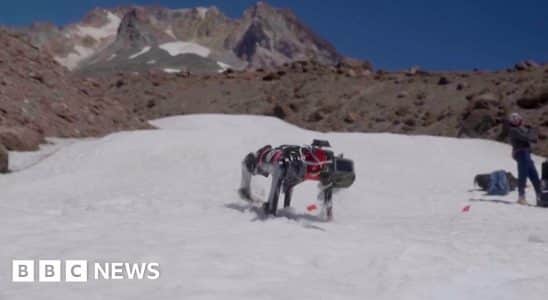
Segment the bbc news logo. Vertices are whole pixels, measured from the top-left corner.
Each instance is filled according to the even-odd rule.
[[[132,263],[122,262],[90,263],[86,260],[40,260],[36,261],[32,260],[12,260],[12,281],[25,283],[34,282],[88,282],[88,280],[158,280],[160,277],[160,265],[157,263]]]

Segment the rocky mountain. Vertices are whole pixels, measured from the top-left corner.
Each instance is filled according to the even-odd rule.
[[[0,29],[0,98],[0,142],[9,150],[35,150],[42,141],[44,136],[75,137],[95,136],[126,129],[148,128],[147,124],[118,102],[110,98],[96,95],[92,92],[101,85],[96,80],[79,78],[75,80],[69,75],[68,71],[51,58],[49,54],[32,45],[25,35],[5,29]]]
[[[345,62],[333,67],[313,61],[300,61],[283,66],[273,71],[242,71],[211,75],[172,75],[161,72],[152,72],[132,76],[118,74],[102,79],[111,84],[101,84],[103,96],[115,99],[145,120],[180,114],[215,113],[271,115],[305,128],[321,131],[366,132],[380,132],[474,138],[500,139],[504,119],[512,112],[520,112],[528,123],[538,130],[540,141],[535,147],[536,153],[548,155],[548,66],[531,63],[518,64],[515,68],[493,72],[478,71],[470,72],[429,72],[418,69],[396,72],[370,71],[369,65],[353,61]]]
[[[275,8],[263,2],[259,2],[244,12],[242,18],[234,20],[227,17],[215,7],[184,9],[170,9],[159,7],[143,7],[135,6],[112,9],[96,9],[91,12],[79,23],[60,28],[48,23],[37,23],[26,29],[34,45],[49,53],[61,64],[69,69],[88,74],[125,71],[162,70],[169,73],[188,71],[194,73],[209,73],[222,71],[229,68],[238,70],[246,68],[269,68],[300,60],[313,60],[326,64],[335,64],[341,61],[342,57],[333,46],[310,30],[289,10]]]
[[[322,131],[388,132],[396,133],[498,139],[504,119],[510,112],[521,112],[529,124],[538,129],[540,141],[535,147],[537,153],[548,155],[548,65],[525,61],[503,71],[431,72],[416,69],[396,72],[372,71],[370,63],[340,57],[332,46],[314,34],[289,11],[274,8],[259,2],[238,20],[227,19],[216,7],[174,10],[157,7],[125,7],[108,10],[96,9],[81,22],[61,28],[48,24],[35,24],[24,33],[0,29],[0,126],[0,143],[12,150],[34,150],[45,136],[78,137],[103,135],[117,130],[147,128],[146,120],[173,115],[199,113],[226,113],[272,115],[302,127]],[[63,65],[75,71],[70,73]]]

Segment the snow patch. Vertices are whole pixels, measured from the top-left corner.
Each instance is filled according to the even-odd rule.
[[[138,58],[137,57],[142,55],[150,51],[151,49],[151,47],[149,46],[144,47],[141,51],[140,51],[134,54],[129,57],[130,61],[132,59]]]
[[[325,133],[303,130],[274,118],[218,115],[194,115],[153,121],[161,129],[117,133],[92,141],[79,141],[56,152],[26,170],[0,176],[0,240],[5,245],[0,252],[0,275],[5,282],[11,271],[11,260],[15,258],[38,258],[106,260],[153,261],[161,263],[161,278],[153,282],[131,282],[95,281],[74,287],[64,284],[58,286],[2,284],[0,298],[5,299],[304,299],[454,300],[522,299],[545,300],[547,293],[547,210],[489,201],[496,199],[515,202],[516,192],[505,197],[484,197],[482,192],[469,192],[474,174],[499,169],[516,170],[509,146],[491,141],[409,136],[391,134]],[[294,190],[292,210],[264,220],[258,212],[240,199],[236,191],[240,183],[240,163],[245,155],[268,143],[273,145],[310,143],[313,138],[328,139],[336,152],[354,159],[357,175],[355,185],[334,195],[335,222],[323,223],[305,209],[317,195],[316,183],[303,183]],[[257,175],[252,182],[253,191],[263,200],[272,182]],[[469,213],[461,213],[462,205],[473,205]],[[488,198],[484,201],[470,202],[469,197]],[[534,191],[528,187],[528,199],[534,199]],[[543,160],[535,156],[537,165]]]
[[[232,68],[232,66],[222,62],[219,61],[217,62],[218,66],[222,69],[218,72],[223,72],[228,69]]]
[[[106,60],[109,61],[110,61],[114,59],[115,57],[116,59],[117,54],[113,54]]]
[[[107,14],[108,22],[101,27],[83,26],[77,26],[76,34],[83,37],[88,36],[92,37],[96,40],[99,40],[110,37],[115,36],[119,27],[121,23],[121,18],[109,11]]]
[[[178,13],[185,14],[190,12],[191,10],[187,8],[181,8],[179,9],[172,9],[171,11],[174,13]]]
[[[55,57],[55,60],[70,70],[74,70],[78,66],[80,62],[90,57],[95,53],[94,49],[85,47],[78,45],[76,45],[71,53],[64,57]]]
[[[206,16],[208,11],[208,8],[202,7],[197,7],[196,9],[200,18],[203,19],[205,19]]]
[[[150,65],[152,64],[155,64],[156,62],[156,60],[150,60],[146,63]]]
[[[113,39],[116,36],[118,28],[121,22],[121,18],[109,11],[107,11],[107,16],[108,20],[106,24],[100,27],[76,25],[63,34],[68,38],[72,38],[77,37],[81,38],[90,37],[97,41],[109,38]],[[64,66],[71,70],[75,69],[81,62],[94,54],[98,47],[87,47],[80,45],[75,45],[73,51],[64,57],[55,57],[55,60]]]
[[[171,37],[175,39],[176,39],[176,37],[173,31],[173,29],[171,25],[169,28],[165,30],[165,33]]]
[[[181,71],[180,69],[170,68],[167,68],[163,69],[164,72],[169,73],[180,73]]]
[[[171,56],[175,56],[183,54],[194,54],[198,55],[202,57],[208,57],[211,52],[209,48],[200,45],[196,43],[190,42],[177,41],[173,42],[162,44],[158,47],[168,52]]]

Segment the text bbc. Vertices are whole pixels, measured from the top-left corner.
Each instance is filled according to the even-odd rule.
[[[85,260],[67,260],[63,261],[59,260],[12,260],[12,282],[19,282],[86,282],[89,280],[156,280],[160,278],[160,265],[157,263],[137,263],[117,262],[89,263]]]

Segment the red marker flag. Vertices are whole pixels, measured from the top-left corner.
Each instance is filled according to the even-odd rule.
[[[315,204],[310,204],[312,205],[308,205],[307,208],[308,211],[311,212],[317,209],[317,205]]]
[[[463,206],[462,213],[466,213],[470,211],[471,207],[471,205],[468,205],[464,207]]]

